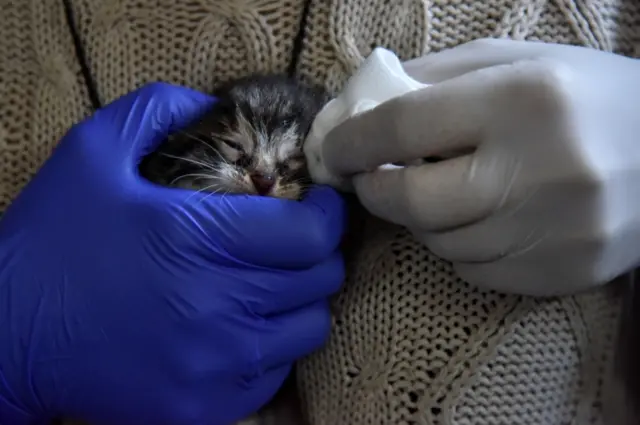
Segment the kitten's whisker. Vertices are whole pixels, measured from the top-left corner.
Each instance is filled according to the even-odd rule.
[[[167,157],[178,160],[180,160],[194,164],[205,168],[214,171],[216,171],[213,164],[208,164],[204,162],[198,161],[188,158],[176,156],[162,152],[160,154]]]
[[[225,165],[232,165],[231,161],[230,161],[219,152],[216,151],[217,157],[220,161],[221,162]]]
[[[200,202],[202,202],[208,197],[215,194],[219,194],[217,193],[221,190],[217,190],[208,194],[201,199]],[[220,195],[221,197],[221,199],[223,199],[225,195],[230,191],[228,190],[226,191]]]
[[[212,188],[219,185],[218,184],[217,182],[213,184],[200,189],[191,194],[190,196],[185,199],[185,204],[192,196],[196,196],[199,193],[206,191],[208,191]],[[220,191],[220,187],[205,196],[205,198],[212,194],[214,194]]]
[[[196,174],[187,174],[181,175],[176,178],[169,183],[169,185],[173,185],[174,184],[181,179],[189,177],[195,177],[198,178],[193,180],[197,180],[199,178],[205,178],[203,179],[211,178],[213,177],[210,175],[204,174],[200,174],[194,173]]]
[[[213,190],[210,189],[217,185],[217,183],[216,183],[203,188],[202,188],[195,193],[208,192],[209,192],[207,195],[218,193],[221,189],[218,187],[217,189]]]
[[[196,135],[189,133],[184,132],[183,134],[201,143],[211,150],[215,155],[219,159],[226,164],[229,164],[229,160],[222,155],[222,153],[202,139],[196,136],[206,137],[205,135],[200,133],[196,133]],[[213,139],[217,139],[217,135],[212,134],[208,136]]]
[[[194,140],[199,142],[212,151],[218,156],[222,157],[221,156],[220,152],[218,152],[215,148],[199,137],[197,136],[201,136],[204,137],[205,135],[198,133],[194,134],[191,132],[185,131],[183,130],[178,132],[178,133],[190,138]]]
[[[215,153],[216,157],[226,164],[230,164],[229,160],[222,155],[222,153],[204,141],[204,140],[195,136],[208,137],[215,140],[221,144],[223,139],[217,134],[213,134],[205,135],[199,132],[194,135],[190,133],[182,133],[202,143],[207,147],[213,152]]]

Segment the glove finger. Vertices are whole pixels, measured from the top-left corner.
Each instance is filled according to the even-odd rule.
[[[345,272],[343,258],[339,252],[335,252],[331,257],[323,262],[305,270],[281,272],[274,271],[275,275],[267,279],[260,279],[261,272],[257,271],[247,274],[246,280],[250,281],[250,294],[241,295],[246,299],[255,299],[254,311],[262,316],[268,316],[299,308],[302,306],[311,304],[319,300],[328,298],[339,290],[344,280]],[[252,279],[253,273],[257,275]]]
[[[446,156],[453,151],[472,151],[482,139],[495,116],[491,104],[497,88],[503,83],[504,73],[492,68],[490,72],[478,71],[420,90],[412,92],[384,103],[373,109],[350,118],[329,132],[324,142],[322,155],[328,168],[333,174],[347,176],[357,173],[371,171],[384,164],[412,161],[416,159],[434,156]]]
[[[540,229],[536,229],[524,226],[522,218],[515,217],[510,213],[499,213],[479,222],[466,226],[439,233],[423,233],[415,236],[422,242],[436,255],[451,262],[478,263],[485,263],[494,262],[512,254],[524,252],[544,239],[544,232]]]
[[[138,160],[153,151],[170,133],[185,127],[196,119],[214,104],[215,98],[189,88],[165,83],[150,83],[121,97],[97,111],[89,120],[90,124],[95,124],[102,132],[106,126],[116,133],[114,139],[119,141],[121,151],[137,165]]]
[[[237,378],[227,384],[230,391],[221,392],[220,377],[205,376],[198,382],[191,381],[189,387],[183,389],[182,394],[172,394],[171,400],[167,400],[163,405],[168,410],[159,415],[163,423],[186,425],[204,424],[213,425],[227,425],[235,423],[255,413],[275,395],[291,371],[291,364],[265,370],[258,375],[248,378]],[[238,385],[242,386],[241,392],[238,392]],[[192,397],[196,394],[200,397]],[[213,384],[213,394],[211,388]]]
[[[282,386],[292,369],[292,363],[281,365],[266,370],[258,376],[256,376],[246,382],[249,388],[242,394],[241,406],[244,412],[250,412],[251,415],[256,412],[273,398]],[[232,422],[223,417],[221,417],[220,425],[232,424]],[[211,412],[211,417],[219,417],[219,412]],[[236,420],[243,419],[249,415],[243,414],[239,418],[236,414]],[[228,419],[234,419],[229,416]]]
[[[292,363],[320,348],[324,345],[329,335],[331,326],[331,316],[329,306],[329,301],[325,299],[304,307],[268,318],[259,336],[259,368],[267,369],[280,365]]]
[[[291,269],[308,268],[326,259],[337,249],[344,231],[346,218],[346,207],[343,199],[336,191],[326,186],[314,187],[302,201],[294,201],[265,197],[239,195],[235,196],[224,196],[149,186],[147,199],[151,202],[162,202],[164,206],[168,197],[177,210],[186,212],[185,221],[177,230],[178,235],[189,234],[188,242],[192,244],[194,236],[200,239],[204,256],[219,255],[221,250],[237,261],[265,267]]]
[[[353,180],[356,192],[363,206],[372,214],[386,220],[417,231],[442,231],[472,223],[486,217],[499,207],[503,195],[504,181],[502,174],[476,165],[474,155],[467,155],[436,163],[395,169],[385,169],[357,175]]]
[[[481,69],[499,65],[504,65],[541,56],[549,56],[549,44],[531,41],[520,41],[504,39],[486,39],[476,40],[445,50],[410,60],[403,63],[404,71],[413,78],[427,84],[436,84]]]

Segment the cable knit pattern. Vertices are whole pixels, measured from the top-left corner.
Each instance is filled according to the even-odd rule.
[[[56,142],[72,124],[78,121],[87,114],[89,104],[71,36],[66,23],[62,2],[55,0],[44,0],[28,2],[20,2],[9,0],[0,0],[0,202],[0,214],[48,156]]]
[[[312,0],[303,51],[299,62],[298,73],[303,79],[326,84],[333,92],[337,91],[374,47],[382,46],[392,50],[405,60],[458,45],[474,39],[487,37],[537,40],[587,46],[632,56],[640,57],[640,2],[633,0],[499,0],[477,1],[439,0],[426,1],[420,0]]]
[[[368,217],[361,248],[349,256],[347,283],[333,301],[334,327],[327,347],[299,363],[299,386],[310,425],[571,425],[602,424],[603,393],[607,393],[620,298],[611,286],[579,296],[542,300],[478,291],[456,277],[451,268],[414,241],[406,231]],[[73,0],[74,11],[101,102],[107,102],[149,81],[162,80],[209,90],[222,80],[256,71],[286,71],[304,7],[304,0]],[[506,37],[578,44],[640,57],[640,3],[636,0],[500,0],[478,1],[440,0],[312,0],[297,72],[302,78],[326,85],[336,93],[375,45],[388,47],[405,60],[482,37]],[[5,207],[44,159],[64,130],[87,113],[89,104],[60,0],[29,1],[0,0],[0,94],[0,208]]]
[[[203,91],[210,91],[220,82],[254,72],[287,72],[290,63],[294,39],[299,31],[304,5],[303,0],[196,0],[187,2],[170,0],[149,1],[131,0],[74,0],[74,5],[91,72],[96,82],[98,92],[102,102],[107,102],[149,81],[165,81],[190,86]]]

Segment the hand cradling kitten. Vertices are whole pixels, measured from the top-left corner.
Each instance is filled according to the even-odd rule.
[[[207,192],[224,196],[228,194],[245,194],[299,200],[311,184],[303,149],[304,140],[316,115],[329,99],[323,88],[306,85],[286,76],[268,75],[255,75],[231,81],[218,88],[213,94],[218,100],[213,107],[188,127],[172,135],[154,152],[144,158],[140,165],[141,175],[153,182],[167,186]],[[235,425],[302,425],[294,377],[291,375],[273,400],[257,413]],[[91,425],[80,421],[65,419],[56,423],[63,425]]]

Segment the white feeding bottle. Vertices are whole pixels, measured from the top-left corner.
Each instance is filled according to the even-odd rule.
[[[335,98],[328,102],[315,118],[304,145],[304,151],[312,180],[318,184],[327,184],[344,191],[352,191],[351,179],[332,174],[327,168],[324,161],[323,150],[324,139],[330,131],[350,117],[371,109],[387,101],[411,91],[429,87],[408,76],[405,72],[398,57],[392,51],[382,48],[376,48],[366,59],[354,75],[349,79],[341,93]]]

